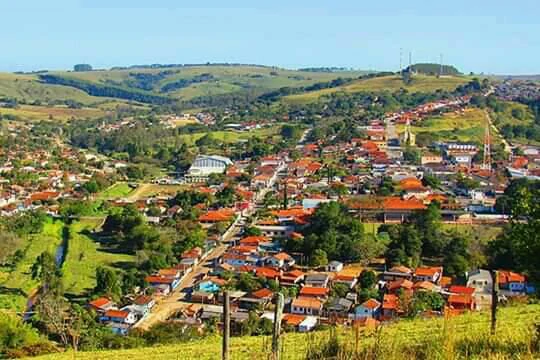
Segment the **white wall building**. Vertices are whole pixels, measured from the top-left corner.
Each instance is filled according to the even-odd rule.
[[[206,181],[211,174],[221,174],[225,172],[227,166],[233,165],[233,163],[229,158],[221,156],[215,155],[199,155],[195,160],[189,169],[185,179],[189,182],[202,182]]]

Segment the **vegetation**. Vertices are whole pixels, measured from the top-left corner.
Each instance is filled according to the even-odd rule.
[[[533,327],[540,309],[538,305],[529,305],[499,309],[497,336],[489,336],[489,314],[477,312],[451,318],[446,320],[442,318],[403,321],[385,326],[375,332],[361,332],[358,350],[362,352],[360,358],[372,358],[377,353],[377,358],[388,359],[400,359],[406,354],[408,358],[441,358],[464,359],[473,356],[477,358],[511,358],[517,356],[534,358],[538,351],[537,344],[538,339]],[[157,360],[174,358],[181,354],[185,357],[206,360],[218,358],[221,353],[221,337],[211,336],[204,339],[181,344],[114,351],[78,352],[75,357],[82,360],[104,358],[110,359],[143,358],[150,357]],[[326,330],[311,334],[287,333],[283,335],[283,353],[285,359],[318,359],[327,358],[332,355],[320,353],[322,346],[329,343],[330,331]],[[264,336],[254,337],[235,337],[231,339],[231,353],[234,358],[241,359],[264,358],[270,353],[271,338]],[[347,358],[352,358],[351,353],[355,348],[354,331],[349,328],[341,328],[336,331],[339,346],[330,348],[337,353],[349,354]],[[53,354],[36,359],[51,360],[71,359],[74,355],[73,351],[61,354]]]

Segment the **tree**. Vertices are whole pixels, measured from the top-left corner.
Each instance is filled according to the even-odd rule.
[[[497,268],[505,267],[525,272],[529,277],[532,282],[540,282],[540,247],[540,181],[522,181],[512,190],[513,196],[507,203],[511,208],[511,217],[510,222],[500,237],[490,243],[488,248],[490,255],[490,262],[492,267]]]
[[[119,299],[122,294],[122,280],[116,271],[110,268],[102,266],[99,266],[96,270],[96,285],[94,291],[96,294],[103,295],[110,297],[114,299]]]
[[[375,286],[377,280],[376,276],[374,272],[370,270],[363,270],[360,276],[359,283],[360,287],[366,289],[371,288]]]
[[[73,71],[78,72],[92,71],[92,66],[88,64],[77,64],[73,66]]]
[[[334,284],[331,290],[331,296],[334,297],[342,298],[346,296],[349,291],[349,286],[345,284],[341,283],[337,283],[335,284]]]
[[[415,223],[421,234],[423,246],[422,250],[423,256],[439,256],[445,245],[445,238],[442,234],[442,217],[439,205],[437,202],[432,202],[427,208],[427,209],[418,214],[415,219]]]
[[[324,250],[320,249],[316,249],[311,257],[311,265],[317,267],[327,265],[328,263],[327,253]]]
[[[444,249],[444,260],[443,264],[445,273],[451,276],[458,276],[463,277],[465,273],[469,268],[470,255],[469,252],[469,239],[457,233],[453,233],[450,240]]]

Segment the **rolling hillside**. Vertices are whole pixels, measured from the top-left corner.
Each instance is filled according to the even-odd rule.
[[[489,313],[479,312],[453,317],[446,320],[442,318],[409,320],[403,320],[391,325],[383,326],[378,335],[361,331],[358,350],[362,359],[374,358],[385,359],[419,358],[442,359],[483,359],[534,358],[537,354],[533,348],[533,325],[539,321],[540,305],[515,306],[517,307],[500,308],[498,316],[497,336],[489,336]],[[220,358],[221,339],[218,335],[188,343],[135,349],[55,354],[35,358],[56,360],[71,359],[89,360],[100,359],[152,359],[156,360],[175,359],[191,359],[208,360]],[[307,350],[317,348],[322,341],[328,341],[328,331],[322,331],[312,334],[290,333],[284,335],[283,344],[282,359],[306,359]],[[231,339],[231,359],[265,359],[269,356],[271,339],[267,337],[236,337]],[[350,328],[338,328],[337,332],[341,349],[352,351],[355,345],[355,332]]]
[[[284,101],[291,103],[304,103],[316,101],[322,96],[341,91],[350,93],[366,91],[396,91],[402,88],[410,92],[431,92],[440,89],[450,91],[454,90],[458,86],[467,83],[470,79],[466,77],[457,77],[451,76],[438,78],[434,76],[420,75],[414,76],[411,84],[406,85],[398,75],[386,76],[360,80],[355,81],[347,85],[335,88],[331,88],[284,97]]]

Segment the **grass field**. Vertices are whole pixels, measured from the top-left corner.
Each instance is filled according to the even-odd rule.
[[[42,233],[29,236],[25,238],[24,257],[17,265],[14,270],[0,277],[3,281],[0,284],[0,308],[23,310],[26,304],[27,296],[36,288],[38,284],[31,276],[31,268],[38,256],[44,252],[49,252],[54,255],[57,249],[62,242],[62,231],[64,224],[58,220],[53,222],[50,218],[46,223]]]
[[[55,107],[26,105],[22,105],[17,108],[0,108],[0,114],[8,115],[12,115],[22,120],[27,120],[38,121],[43,120],[48,121],[52,121],[56,120],[65,121],[72,119],[83,119],[90,118],[88,119],[98,118],[104,116],[107,112],[100,109],[92,108],[70,109],[72,108],[56,106]]]
[[[462,113],[447,113],[440,116],[431,117],[420,121],[419,123],[411,127],[412,132],[418,136],[422,134],[429,134],[433,139],[433,141],[457,141],[483,143],[486,124],[486,116],[485,111],[477,108],[468,108]],[[404,130],[404,124],[396,127],[399,134]],[[500,142],[499,138],[492,134],[494,142]]]
[[[160,195],[174,195],[178,192],[186,189],[190,186],[186,185],[171,185],[149,184],[140,184],[134,191],[130,192],[126,199],[130,201],[135,201],[149,197]]]
[[[120,182],[113,185],[96,195],[96,200],[111,200],[116,199],[123,198],[129,195],[129,194],[135,190],[129,184],[124,182]]]
[[[51,101],[56,101],[73,100],[87,105],[99,101],[103,101],[104,98],[95,97],[89,95],[83,91],[70,87],[58,85],[49,85],[41,83],[36,75],[25,75],[6,73],[0,73],[0,98],[5,97],[14,98],[28,102],[32,102],[38,100],[44,103]]]
[[[134,256],[120,253],[114,253],[109,251],[83,232],[87,231],[91,231],[99,226],[104,219],[98,218],[94,219],[88,219],[73,223],[69,228],[70,232],[65,260],[63,266],[63,280],[66,294],[79,297],[95,287],[96,282],[95,278],[96,268],[101,265],[117,267],[134,262]]]
[[[540,319],[540,305],[524,305],[499,309],[497,333],[494,337],[489,335],[489,314],[477,312],[447,319],[440,318],[409,320],[403,320],[391,325],[385,325],[376,334],[360,331],[358,351],[376,350],[378,356],[358,357],[364,359],[398,359],[415,358],[403,352],[413,349],[419,352],[423,351],[425,359],[519,359],[533,359],[535,355],[531,351],[530,345],[532,334],[532,325]],[[37,358],[54,360],[73,359],[87,360],[94,359],[151,359],[155,360],[184,359],[215,360],[220,358],[221,346],[221,337],[216,336],[184,344],[124,350],[53,354]],[[283,336],[282,360],[305,360],[308,348],[313,349],[322,341],[327,340],[329,335],[328,330],[310,334],[288,333]],[[247,359],[267,359],[270,353],[271,338],[264,336],[258,337],[236,337],[231,339],[231,360]],[[355,332],[350,328],[338,328],[337,333],[342,348],[353,349],[355,345]]]
[[[403,88],[411,92],[432,92],[440,89],[450,91],[454,90],[457,86],[467,83],[470,79],[466,77],[448,77],[438,78],[433,76],[421,75],[416,75],[408,86],[402,81],[400,77],[396,75],[389,76],[379,77],[368,79],[358,80],[350,84],[335,88],[325,89],[284,97],[284,102],[295,103],[305,103],[317,101],[322,96],[337,92],[346,92],[351,93],[367,91],[388,91],[393,92]]]
[[[275,140],[279,140],[280,136],[279,134],[280,126],[271,127],[240,132],[241,131],[214,131],[210,133],[205,132],[181,135],[180,138],[189,146],[194,146],[196,141],[208,134],[211,134],[212,138],[218,141],[225,143],[235,143],[240,141],[244,141],[254,137],[258,137],[265,140],[270,137],[274,138]]]

